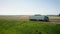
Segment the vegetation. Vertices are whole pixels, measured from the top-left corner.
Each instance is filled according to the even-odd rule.
[[[43,22],[35,21],[26,21],[14,20],[0,20],[0,34],[37,34],[38,31],[38,33],[41,32],[41,34],[60,34],[60,24],[55,24],[47,22]]]
[[[59,15],[60,17],[60,14]]]

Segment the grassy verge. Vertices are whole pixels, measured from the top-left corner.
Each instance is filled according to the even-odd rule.
[[[40,33],[42,34],[60,34],[60,24],[55,24],[48,22],[44,22],[32,21],[26,21],[14,20],[0,20],[0,34],[36,34],[38,30],[38,33],[42,32]]]

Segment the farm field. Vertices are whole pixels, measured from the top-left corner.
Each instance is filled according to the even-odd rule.
[[[27,16],[0,16],[0,34],[39,34],[37,33],[44,34],[60,34],[60,23],[59,25],[60,21],[59,22],[60,18],[60,17],[49,17],[49,19],[53,21],[49,22],[45,22],[39,21],[29,21],[29,17]],[[56,20],[56,21],[53,20],[57,19]]]

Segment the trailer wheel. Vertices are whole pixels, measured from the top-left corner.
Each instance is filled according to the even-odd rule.
[[[45,21],[40,19],[39,19],[39,21]]]

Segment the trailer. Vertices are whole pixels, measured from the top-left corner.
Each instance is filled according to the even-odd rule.
[[[37,16],[33,15],[35,16],[29,16],[29,20],[32,21],[49,21],[49,20],[48,16]]]

